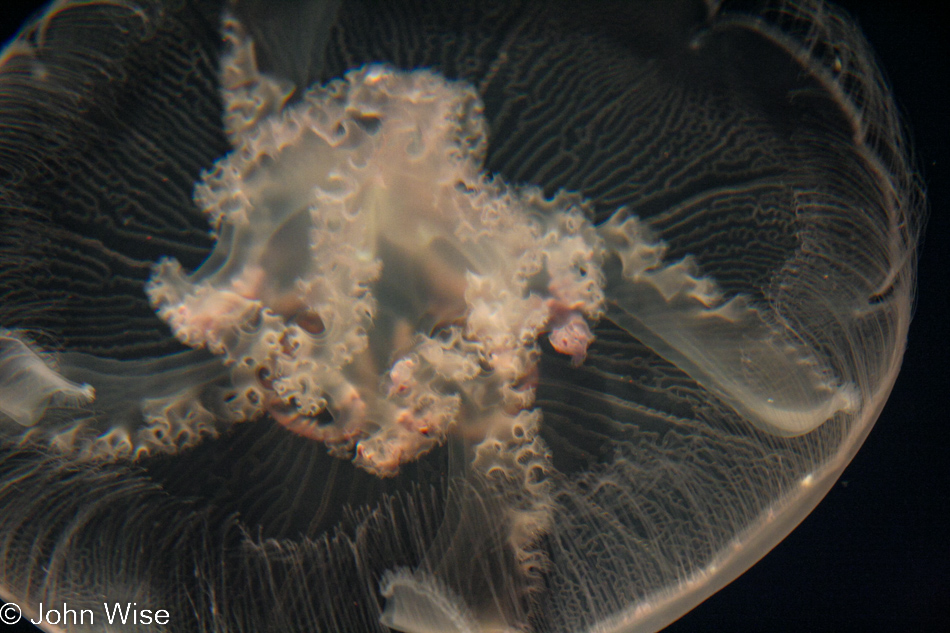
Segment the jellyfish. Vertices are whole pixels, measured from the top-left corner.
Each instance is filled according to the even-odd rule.
[[[742,8],[703,2],[536,2],[164,0],[78,0],[53,3],[7,44],[0,59],[0,262],[0,593],[43,629],[100,630],[122,611],[144,630],[490,632],[656,631],[683,615],[764,556],[821,500],[870,432],[899,371],[910,314],[922,196],[896,110],[865,41],[846,17],[819,1]]]

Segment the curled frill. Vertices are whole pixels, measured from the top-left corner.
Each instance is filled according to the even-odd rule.
[[[580,365],[594,336],[589,326],[604,314],[603,242],[585,216],[584,200],[567,193],[546,200],[536,188],[513,188],[482,171],[486,139],[481,103],[472,87],[425,71],[406,72],[370,65],[308,92],[293,108],[245,125],[234,125],[237,147],[210,170],[195,195],[210,221],[218,242],[205,264],[188,275],[174,259],[159,262],[146,289],[154,307],[183,343],[221,355],[230,372],[235,394],[228,405],[235,421],[268,414],[293,432],[325,443],[331,452],[379,475],[388,475],[442,443],[452,432],[481,439],[510,434],[533,403],[539,337],[546,332],[554,348]]]

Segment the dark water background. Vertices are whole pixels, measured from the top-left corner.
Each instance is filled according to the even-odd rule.
[[[950,21],[945,17],[946,1],[846,0],[837,2],[856,18],[874,47],[912,133],[919,166],[927,186],[931,214],[920,259],[918,300],[903,369],[887,406],[866,443],[822,504],[761,562],[666,630],[677,633],[697,632],[738,633],[764,631],[851,632],[944,632],[950,630],[950,331]],[[0,5],[0,42],[14,34],[22,20],[44,3],[1,0]],[[5,627],[0,623],[0,632],[36,631],[31,627]]]

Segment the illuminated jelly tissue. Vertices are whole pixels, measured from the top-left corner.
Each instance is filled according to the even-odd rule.
[[[268,414],[294,433],[326,443],[331,453],[378,475],[389,476],[455,434],[475,440],[474,465],[485,470],[518,468],[528,454],[544,453],[536,441],[541,414],[533,408],[541,336],[578,367],[594,338],[592,327],[608,312],[606,260],[620,268],[616,320],[765,428],[789,432],[806,431],[852,403],[847,389],[824,380],[812,361],[781,343],[741,298],[724,303],[713,281],[699,277],[690,259],[663,266],[664,245],[623,208],[597,228],[592,225],[587,201],[566,191],[547,199],[538,188],[510,185],[482,170],[488,140],[481,102],[473,87],[426,70],[406,72],[379,65],[367,65],[323,86],[312,87],[296,104],[286,104],[290,91],[278,81],[258,73],[240,40],[232,36],[231,60],[225,78],[226,122],[235,150],[218,161],[197,186],[195,198],[211,222],[217,242],[207,261],[190,275],[172,258],[159,262],[146,289],[152,304],[182,342],[222,356],[235,389],[226,406],[234,422]],[[780,407],[768,383],[730,368],[729,352],[695,349],[716,321],[721,339],[742,330],[747,349],[771,376],[802,386],[793,407]]]

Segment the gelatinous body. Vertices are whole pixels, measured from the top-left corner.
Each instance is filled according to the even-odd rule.
[[[293,2],[112,0],[59,3],[7,48],[0,64],[0,196],[3,220],[0,337],[0,592],[25,604],[132,602],[170,610],[177,630],[464,631],[644,631],[669,623],[747,568],[788,532],[821,498],[865,438],[897,374],[909,319],[919,195],[889,96],[858,33],[818,2],[747,14],[698,1],[560,4],[545,2]]]
[[[538,432],[521,413],[533,407],[540,335],[546,332],[554,349],[581,365],[594,336],[590,329],[605,315],[605,258],[619,259],[622,269],[608,292],[615,320],[765,430],[787,434],[806,433],[840,411],[852,411],[858,404],[852,387],[844,386],[783,328],[769,326],[743,296],[724,301],[713,280],[700,277],[689,258],[670,265],[662,260],[665,247],[623,209],[597,229],[587,220],[589,203],[566,191],[546,200],[537,188],[511,187],[481,169],[487,143],[482,104],[472,86],[449,82],[429,71],[403,72],[370,65],[324,87],[310,89],[301,103],[233,132],[236,151],[221,160],[197,188],[196,199],[210,219],[218,242],[204,265],[188,277],[175,260],[160,262],[146,289],[153,304],[181,341],[222,355],[237,392],[229,402],[235,422],[266,412],[295,433],[325,442],[336,456],[349,456],[369,471],[390,476],[454,432],[507,445]],[[234,34],[230,77],[240,94],[225,93],[233,113],[243,101],[262,104],[282,90],[242,59],[250,45]]]

